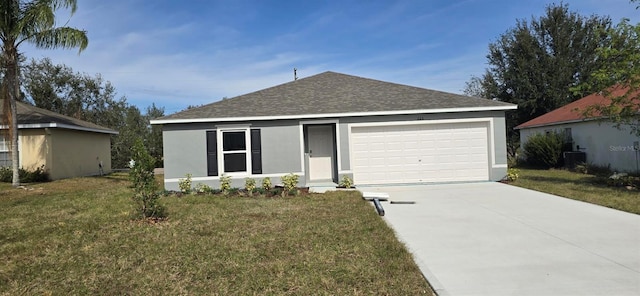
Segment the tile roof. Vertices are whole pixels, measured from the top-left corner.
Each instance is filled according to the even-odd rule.
[[[156,123],[166,123],[175,120],[218,119],[313,115],[333,114],[382,112],[416,110],[474,108],[493,108],[498,110],[515,109],[515,105],[507,103],[432,90],[370,79],[332,72],[325,72],[319,74],[232,98],[223,100],[200,107],[183,111],[156,119]]]
[[[102,126],[78,119],[67,116],[61,114],[20,102],[17,102],[18,124],[21,125],[46,125],[49,127],[56,127],[79,130],[83,130],[104,133],[117,134],[117,132],[111,129]],[[0,101],[0,113],[2,113],[4,104]]]
[[[593,117],[585,118],[582,113],[590,106],[603,105],[608,105],[611,103],[611,99],[606,97],[600,93],[594,93],[592,94],[561,107],[535,118],[530,120],[515,127],[514,129],[519,129],[543,126],[586,120],[598,117],[601,114],[593,114]],[[621,96],[628,90],[624,88],[613,88],[610,95],[614,97]]]

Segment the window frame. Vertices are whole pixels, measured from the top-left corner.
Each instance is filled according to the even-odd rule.
[[[235,127],[217,127],[217,135],[216,133],[217,141],[217,148],[218,156],[217,154],[218,166],[218,175],[237,176],[247,176],[251,175],[252,170],[251,143],[251,137],[250,126],[243,126],[239,127],[237,126]],[[245,150],[238,150],[224,151],[224,134],[229,132],[243,132],[245,137]],[[240,153],[245,153],[245,171],[231,172],[226,172],[225,169],[224,156],[227,154],[237,154]]]
[[[0,163],[0,167],[5,167],[4,163],[6,161],[8,165],[6,167],[11,167],[12,163],[11,154],[11,140],[10,140],[8,135],[0,135],[0,143],[2,143],[2,145],[0,145],[0,154],[6,155],[7,159],[5,160],[3,159]],[[18,150],[20,150],[20,145],[18,145]]]

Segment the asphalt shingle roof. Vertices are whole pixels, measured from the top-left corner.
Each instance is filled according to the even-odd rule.
[[[53,124],[62,125],[66,128],[86,130],[90,130],[98,132],[111,133],[118,133],[111,129],[89,122],[67,116],[61,114],[20,102],[17,102],[18,123],[19,125],[32,124]],[[0,100],[0,113],[2,113],[4,109],[2,102]]]
[[[216,118],[289,116],[294,115],[311,115],[352,113],[402,111],[417,110],[485,107],[505,108],[516,107],[512,104],[398,84],[332,72],[325,72],[319,74],[232,98],[223,100],[200,107],[183,111],[156,119],[157,120],[182,120]]]
[[[585,118],[583,113],[588,107],[601,105],[603,106],[610,105],[612,101],[611,101],[610,97],[616,97],[621,96],[629,90],[626,88],[612,87],[609,98],[600,93],[594,93],[583,98],[577,100],[554,110],[516,126],[515,129],[519,129],[544,126],[577,121],[600,117],[602,115],[596,112],[595,112],[591,118]]]

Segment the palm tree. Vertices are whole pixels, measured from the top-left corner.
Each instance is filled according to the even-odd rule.
[[[88,39],[85,31],[69,27],[56,27],[55,20],[55,12],[59,9],[69,9],[71,14],[75,13],[77,6],[77,0],[33,0],[29,1],[13,0],[0,0],[0,39],[3,43],[0,58],[2,62],[2,71],[3,79],[0,92],[4,107],[2,117],[4,124],[9,125],[9,136],[11,143],[11,147],[13,179],[12,186],[20,185],[19,176],[18,137],[17,107],[16,102],[20,92],[19,69],[19,46],[25,42],[33,44],[37,48],[49,49],[60,48],[79,48],[79,53],[88,46]]]

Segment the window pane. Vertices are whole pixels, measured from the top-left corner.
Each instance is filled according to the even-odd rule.
[[[11,160],[10,154],[7,152],[0,152],[0,167],[10,167],[12,163]]]
[[[5,137],[0,135],[0,151],[9,151],[10,141],[6,140]]]
[[[247,171],[246,164],[246,153],[227,153],[229,154],[224,154],[224,171],[227,172],[245,172]]]
[[[239,132],[223,132],[223,151],[229,151],[246,150],[246,143],[245,134],[244,130]]]

